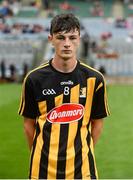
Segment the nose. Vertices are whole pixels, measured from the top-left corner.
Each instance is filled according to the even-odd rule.
[[[64,42],[64,47],[66,48],[70,47],[70,42],[69,38],[66,38]]]

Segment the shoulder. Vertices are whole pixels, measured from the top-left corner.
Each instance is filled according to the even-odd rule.
[[[25,80],[31,79],[35,79],[39,77],[39,75],[45,72],[46,71],[47,71],[48,66],[49,68],[49,61],[45,63],[44,63],[39,66],[28,72],[25,78]]]
[[[93,77],[100,80],[101,78],[101,80],[105,78],[104,77],[103,74],[94,68],[93,68],[90,66],[86,64],[81,61],[80,62],[80,67],[82,71],[86,73],[88,77]]]

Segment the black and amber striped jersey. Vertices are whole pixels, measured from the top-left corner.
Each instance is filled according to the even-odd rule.
[[[29,73],[26,77],[24,81],[21,101],[19,110],[19,114],[32,119],[36,119],[36,130],[31,154],[31,158],[29,178],[42,179],[70,179],[97,178],[97,171],[96,167],[93,147],[93,143],[91,135],[91,119],[95,120],[106,117],[109,113],[107,102],[105,82],[102,74],[90,67],[78,61],[76,68],[70,73],[62,73],[53,68],[51,59],[49,62],[42,65]]]

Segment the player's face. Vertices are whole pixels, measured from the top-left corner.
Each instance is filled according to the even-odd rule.
[[[71,31],[67,33],[65,32],[59,32],[55,34],[54,34],[51,36],[49,38],[53,45],[55,49],[56,56],[61,58],[65,60],[73,58],[77,57],[76,56],[76,52],[80,42],[80,36],[78,31],[76,29],[75,31]]]

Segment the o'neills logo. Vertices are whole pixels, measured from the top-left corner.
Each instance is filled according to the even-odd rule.
[[[52,123],[58,123],[62,124],[65,123],[69,123],[71,122],[80,120],[83,116],[84,112],[84,108],[81,104],[67,103],[66,104],[62,104],[61,106],[56,107],[50,111],[47,115],[47,120]]]

